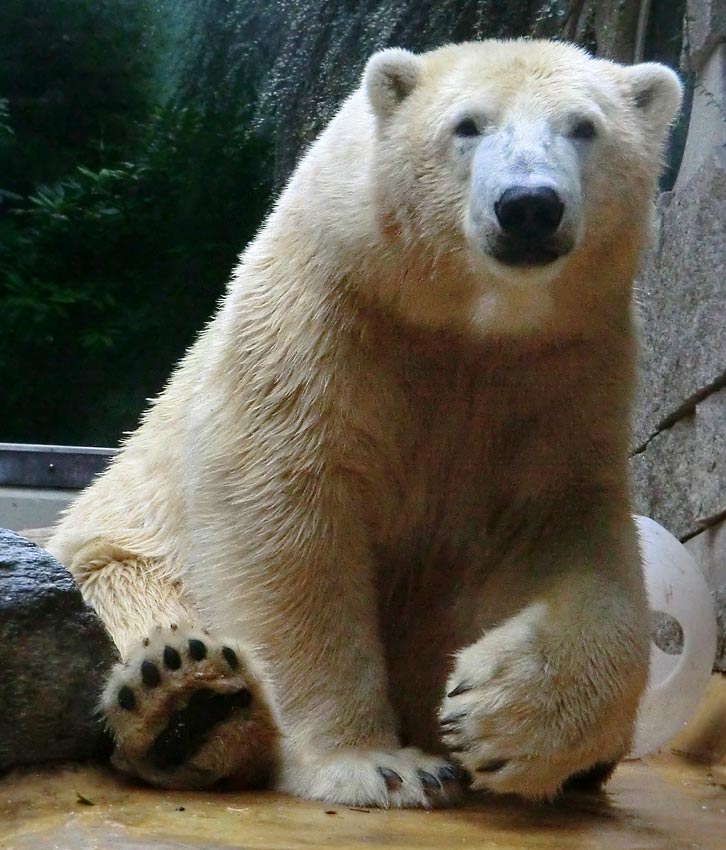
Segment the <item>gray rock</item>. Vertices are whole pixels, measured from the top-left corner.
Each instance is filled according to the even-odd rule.
[[[693,471],[691,477],[690,499],[698,526],[706,526],[726,512],[726,387],[705,398],[696,408],[696,438]],[[726,323],[726,312],[723,319]]]
[[[718,642],[715,669],[726,674],[726,520],[722,520],[691,538],[684,544],[698,564],[712,590],[718,623]]]
[[[697,534],[686,541],[685,545],[698,564],[706,579],[711,587],[716,587],[722,584],[726,587],[726,518]]]
[[[726,511],[726,388],[714,392],[697,405],[694,410],[651,439],[642,451],[631,458],[630,464],[635,507],[636,512],[652,517],[677,536],[684,537],[695,533],[712,523]]]
[[[686,146],[673,192],[660,196],[658,208],[659,236],[645,263],[637,291],[642,328],[642,384],[634,422],[633,455],[630,464],[636,511],[652,517],[684,540],[701,567],[713,593],[719,624],[719,645],[716,669],[726,672],[726,446],[726,278],[726,244],[723,239],[726,210],[726,0],[689,0],[684,30],[688,56],[683,65],[696,73]]]
[[[675,187],[676,192],[689,183],[698,169],[702,167],[709,157],[726,143],[726,123],[724,119],[726,106],[726,43],[721,43],[711,52],[704,55],[702,66],[694,67],[695,77],[686,143]]]
[[[687,27],[688,49],[688,54],[692,67],[699,69],[717,43],[726,39],[726,0],[689,0],[685,22]]]
[[[0,644],[4,647],[0,670],[0,771],[18,765],[57,759],[80,759],[102,754],[108,746],[101,725],[95,714],[104,674],[117,659],[116,649],[98,616],[84,602],[70,574],[47,552],[11,531],[0,529]]]
[[[694,529],[695,521],[693,507],[689,501],[696,435],[695,416],[688,416],[653,438],[644,451],[631,457],[630,466],[635,512],[650,517],[661,524],[677,537],[683,537]]]
[[[726,673],[726,581],[713,589],[712,592],[716,614],[717,624],[717,642],[716,657],[714,667],[714,671]]]
[[[683,189],[661,200],[661,226],[658,244],[651,253],[639,282],[638,297],[642,322],[642,381],[635,421],[634,446],[638,447],[705,394],[709,388],[717,388],[726,378],[726,289],[723,270],[726,265],[726,245],[723,238],[726,203],[726,150],[712,155]]]

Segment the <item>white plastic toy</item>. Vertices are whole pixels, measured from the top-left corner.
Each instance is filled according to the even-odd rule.
[[[641,700],[635,737],[630,757],[636,758],[659,749],[684,727],[699,703],[711,674],[716,648],[717,628],[712,599],[699,567],[687,550],[675,537],[654,521],[645,517],[635,517],[638,530],[649,604],[652,612],[661,612],[673,618],[682,631],[683,638],[681,654],[668,654],[651,642],[650,672],[648,686]]]

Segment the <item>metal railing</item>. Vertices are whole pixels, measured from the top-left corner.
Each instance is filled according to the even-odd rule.
[[[0,443],[0,486],[74,490],[79,490],[90,484],[94,477],[104,470],[117,453],[116,449],[100,447],[90,447],[4,443]]]

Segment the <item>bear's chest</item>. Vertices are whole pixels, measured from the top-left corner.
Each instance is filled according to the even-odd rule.
[[[555,459],[556,449],[546,434],[550,426],[545,406],[518,402],[519,392],[508,385],[477,385],[460,394],[456,386],[442,387],[436,396],[420,397],[410,404],[391,457],[383,461],[388,472],[387,485],[378,532],[379,553],[387,573],[396,574],[411,567],[438,569],[442,564],[459,569],[475,565],[480,568],[497,557],[499,549],[521,524],[538,492],[550,486],[550,479],[559,474],[563,461]]]

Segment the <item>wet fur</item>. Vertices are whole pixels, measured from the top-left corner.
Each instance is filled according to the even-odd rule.
[[[243,255],[222,305],[110,468],[70,509],[50,545],[100,613],[127,661],[153,629],[184,621],[235,641],[250,655],[282,731],[276,787],[305,796],[378,805],[433,805],[456,796],[429,797],[415,776],[446,769],[442,758],[398,749],[401,743],[444,755],[449,744],[479,787],[537,797],[552,795],[570,775],[619,759],[627,749],[647,667],[648,621],[627,488],[626,460],[635,353],[630,291],[649,226],[649,211],[665,129],[646,127],[630,101],[624,68],[591,60],[569,46],[535,42],[451,47],[424,56],[399,111],[375,115],[376,67],[308,153],[261,232]],[[555,279],[543,284],[495,280],[477,265],[460,233],[465,191],[458,182],[416,168],[434,156],[427,134],[442,99],[462,84],[495,87],[509,61],[511,85],[537,93],[544,66],[567,97],[586,74],[607,91],[617,138],[592,192],[622,191],[622,197],[601,196],[597,221],[586,221],[584,240]],[[462,714],[456,739],[439,731],[440,716]],[[394,789],[373,768],[382,765],[403,779]],[[464,683],[467,692],[443,698]]]

